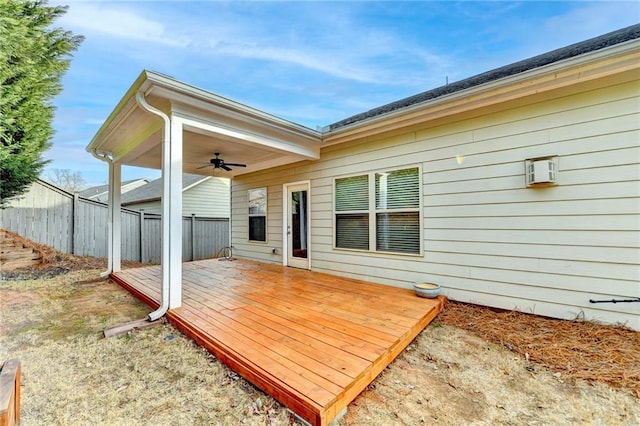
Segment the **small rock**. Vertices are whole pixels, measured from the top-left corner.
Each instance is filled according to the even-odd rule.
[[[254,405],[257,408],[255,409],[259,409],[261,408],[263,404],[261,398],[260,400],[259,398],[255,400]]]
[[[553,377],[558,378],[559,378],[563,375],[559,372],[556,373],[555,374],[554,372]]]

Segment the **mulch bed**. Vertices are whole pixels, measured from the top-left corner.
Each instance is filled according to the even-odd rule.
[[[625,327],[604,325],[588,321],[576,320],[560,320],[514,311],[502,311],[480,306],[455,302],[450,302],[447,307],[437,318],[440,323],[465,329],[490,342],[499,344],[512,351],[519,353],[529,361],[549,368],[565,377],[605,383],[613,387],[630,389],[636,397],[640,397],[640,332]]]

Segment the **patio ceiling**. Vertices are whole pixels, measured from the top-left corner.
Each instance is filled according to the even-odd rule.
[[[316,131],[279,118],[154,72],[143,71],[116,107],[86,149],[100,155],[108,154],[117,164],[160,169],[162,161],[162,120],[157,116],[143,109],[136,101],[136,93],[142,93],[149,104],[183,123],[183,172],[206,175],[212,175],[212,167],[202,168],[218,151],[226,163],[246,163],[246,168],[234,167],[231,172],[221,171],[220,176],[229,177],[304,160],[319,159],[321,134]]]

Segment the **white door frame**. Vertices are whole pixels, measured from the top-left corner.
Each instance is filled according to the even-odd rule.
[[[282,239],[283,243],[282,260],[284,266],[292,266],[289,261],[291,249],[289,239],[290,205],[291,207],[289,194],[290,190],[295,187],[306,187],[307,195],[307,212],[309,213],[307,225],[307,264],[305,269],[311,269],[311,231],[310,208],[311,203],[310,188],[310,181],[308,180],[283,184],[283,222]]]

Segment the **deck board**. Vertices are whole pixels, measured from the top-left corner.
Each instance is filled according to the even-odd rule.
[[[446,299],[425,299],[416,297],[412,291],[314,272],[244,260],[228,261],[205,260],[183,264],[183,306],[167,313],[168,320],[244,377],[313,425],[326,425],[362,391],[417,335],[442,309]],[[158,265],[121,271],[111,275],[113,279],[153,309],[160,305],[161,269]]]

